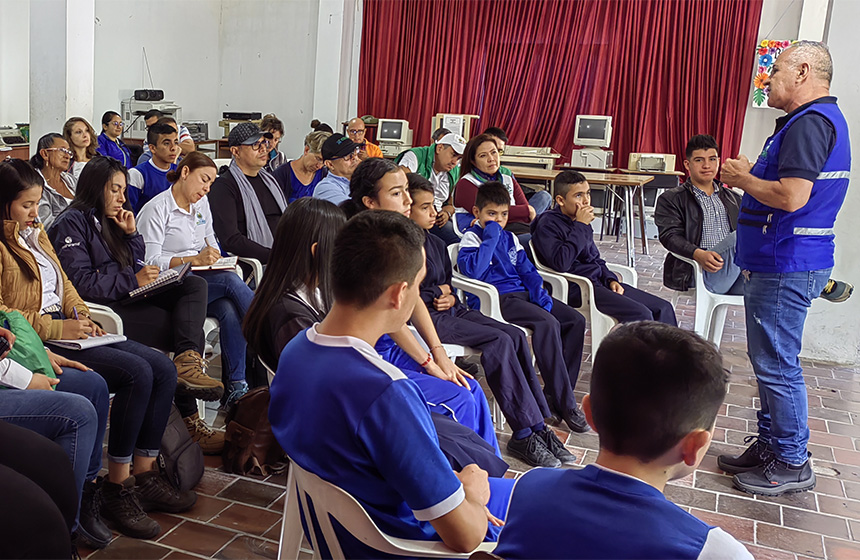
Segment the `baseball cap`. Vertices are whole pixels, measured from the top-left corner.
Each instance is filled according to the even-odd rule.
[[[436,143],[438,144],[447,145],[451,146],[455,152],[462,155],[464,153],[467,141],[461,136],[457,134],[453,133],[449,133],[440,138]]]
[[[347,156],[356,151],[359,146],[353,142],[347,137],[339,133],[334,133],[326,139],[322,146],[321,153],[323,160],[332,160]]]
[[[251,145],[255,143],[261,138],[273,139],[273,135],[268,132],[262,132],[260,128],[255,124],[250,122],[245,122],[239,124],[232,129],[228,138],[228,147],[244,145]]]

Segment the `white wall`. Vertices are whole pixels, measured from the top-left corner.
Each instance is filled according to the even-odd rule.
[[[803,4],[803,0],[764,0],[763,4],[759,30],[758,41],[765,39],[775,39],[794,40],[798,38],[798,32]],[[747,98],[747,111],[744,123],[740,152],[753,160],[758,156],[767,138],[773,131],[775,119],[784,113],[773,108],[753,108],[751,103],[752,89],[752,75],[747,86],[749,94]],[[752,44],[748,55],[751,61],[754,54]],[[724,154],[725,157],[735,157],[737,154]]]
[[[834,65],[834,75],[831,92],[838,97],[840,106],[849,124],[853,161],[852,177],[846,200],[837,218],[835,264],[832,277],[850,281],[860,290],[860,245],[857,241],[860,236],[860,221],[856,218],[860,213],[860,167],[860,89],[860,75],[857,71],[856,48],[857,25],[860,20],[860,3],[855,0],[832,0],[832,9],[828,35],[825,39],[831,49]],[[815,300],[805,329],[803,356],[849,364],[860,364],[860,291],[856,291],[853,297],[844,303],[834,304],[821,300]]]
[[[29,34],[30,12],[29,0],[0,0],[0,125],[29,122]]]

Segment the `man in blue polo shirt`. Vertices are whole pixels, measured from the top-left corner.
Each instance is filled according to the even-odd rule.
[[[518,480],[512,494],[506,523],[494,553],[504,559],[528,559],[666,558],[739,560],[753,558],[743,546],[720,528],[709,526],[666,499],[662,492],[667,482],[687,475],[699,465],[710,444],[716,416],[726,394],[728,375],[716,348],[693,333],[663,323],[644,321],[621,325],[603,340],[594,359],[590,395],[585,396],[582,405],[588,422],[598,434],[600,451],[595,463],[580,470],[560,470],[540,468],[529,471]]]
[[[761,409],[758,413],[758,438],[740,457],[719,456],[719,466],[734,475],[735,486],[744,491],[772,496],[814,488],[815,480],[806,446],[809,438],[807,393],[799,358],[805,319],[811,303],[824,289],[834,265],[834,224],[847,192],[850,170],[850,143],[847,122],[829,91],[833,64],[826,44],[800,40],[778,56],[766,85],[769,90],[768,104],[788,113],[776,121],[776,131],[767,141],[754,166],[743,156],[725,161],[720,175],[725,183],[744,191],[738,220],[736,260],[743,274],[748,350],[759,388]]]
[[[152,158],[129,170],[127,194],[129,201],[135,214],[150,200],[158,194],[170,188],[171,184],[167,179],[167,173],[177,167],[175,162],[180,152],[177,130],[165,123],[157,123],[148,128],[147,135],[147,143],[150,147]]]
[[[382,360],[372,347],[383,334],[397,331],[409,319],[416,303],[420,304],[419,285],[425,273],[422,230],[398,212],[376,211],[360,213],[345,226],[335,241],[331,274],[335,303],[324,320],[296,336],[283,350],[271,391],[269,414],[274,434],[292,461],[349,493],[358,500],[383,532],[400,538],[442,541],[457,552],[470,552],[484,539],[495,540],[513,483],[505,479],[491,479],[475,465],[467,465],[459,474],[452,471],[440,450],[428,407],[418,387],[394,366]],[[339,531],[340,543],[347,558],[375,558],[381,555]],[[325,427],[324,438],[312,427]]]
[[[315,186],[312,197],[327,200],[338,205],[349,199],[349,186],[352,173],[360,162],[358,155],[359,146],[342,134],[334,133],[326,139],[322,146],[321,155],[329,173]]]

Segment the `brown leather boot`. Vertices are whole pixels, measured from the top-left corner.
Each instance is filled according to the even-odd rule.
[[[197,412],[192,415],[183,419],[193,441],[198,443],[205,455],[218,455],[222,453],[224,446],[225,436],[224,432],[213,430],[204,420],[200,418]]]
[[[206,401],[218,401],[223,394],[224,388],[222,383],[206,374],[207,363],[195,350],[188,350],[176,356],[173,360],[177,370],[178,380],[176,393],[189,396]]]

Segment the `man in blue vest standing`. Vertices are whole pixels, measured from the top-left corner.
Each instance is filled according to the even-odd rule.
[[[849,183],[850,147],[847,122],[829,91],[832,74],[832,60],[826,44],[802,40],[785,50],[776,60],[768,83],[769,93],[768,105],[788,113],[776,121],[776,128],[753,166],[745,156],[725,161],[720,174],[723,182],[744,191],[738,222],[736,259],[743,273],[748,351],[757,379],[761,401],[757,439],[741,456],[719,456],[718,463],[724,471],[735,474],[734,485],[743,491],[773,496],[814,488],[815,482],[807,450],[809,431],[807,420],[807,392],[799,360],[804,322],[812,300],[822,292],[834,263],[834,222],[844,200]]]

